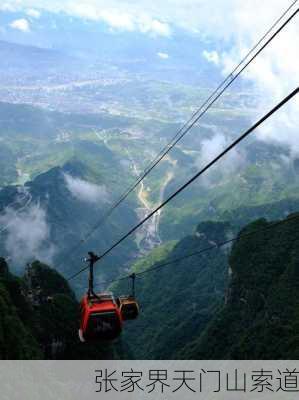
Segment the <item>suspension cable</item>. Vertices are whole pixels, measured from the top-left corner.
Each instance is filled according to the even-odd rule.
[[[132,228],[101,255],[99,256],[99,260],[101,260],[109,254],[126,239],[133,233],[138,229],[147,221],[151,218],[160,210],[176,197],[190,185],[208,170],[228,153],[241,142],[245,139],[254,131],[268,119],[298,94],[299,90],[299,87],[298,87],[288,95],[266,114],[245,132],[232,143],[210,162],[204,167],[199,171],[176,191],[151,212],[142,220]],[[87,269],[89,267],[85,267],[69,278],[67,280],[71,280],[75,278]]]
[[[299,0],[295,0],[286,10],[274,23],[234,69],[213,92],[203,104],[196,111],[187,122],[183,125],[172,139],[158,154],[138,177],[136,182],[125,191],[120,197],[107,211],[100,219],[80,241],[73,246],[69,252],[71,254],[75,251],[93,235],[105,222],[111,215],[116,208],[118,208],[145,178],[165,157],[177,144],[194,126],[207,112],[223,94],[242,73],[275,38],[291,21],[298,13],[299,9],[296,10],[283,24],[246,63],[239,71],[239,69],[249,57],[254,52],[270,33],[282,20]]]
[[[219,249],[227,245],[245,238],[259,234],[276,228],[281,225],[297,220],[299,220],[299,214],[291,216],[284,220],[276,222],[270,223],[269,226],[246,233],[241,233],[235,237],[225,241],[217,243],[205,248],[195,252],[187,254],[181,257],[176,258],[160,264],[155,265],[141,272],[134,272],[135,279],[149,273],[162,269],[170,265],[178,263],[185,260],[211,251],[215,249]],[[125,276],[114,280],[102,282],[95,287],[108,286],[112,284],[127,280],[131,278],[132,274]]]

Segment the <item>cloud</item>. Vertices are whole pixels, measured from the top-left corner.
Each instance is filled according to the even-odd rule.
[[[135,12],[128,7],[125,8],[118,4],[107,8],[107,4],[101,6],[101,2],[94,2],[87,2],[78,4],[78,2],[69,2],[67,6],[62,10],[71,15],[94,21],[101,21],[107,24],[111,30],[130,31],[130,32],[137,31],[141,33],[157,36],[171,36],[171,29],[168,24],[143,12]]]
[[[153,35],[170,37],[171,33],[171,29],[168,23],[162,22],[157,19],[153,19],[148,16],[144,15],[139,19],[137,21],[137,25],[142,33],[148,33]]]
[[[43,9],[54,12],[64,12],[70,15],[105,22],[113,30],[136,31],[152,35],[169,36],[178,28],[182,28],[198,36],[198,40],[207,44],[221,44],[223,51],[217,52],[206,50],[204,56],[210,61],[218,65],[219,69],[225,74],[238,64],[244,54],[254,45],[273,23],[290,6],[290,0],[253,0],[249,1],[239,0],[214,0],[212,4],[206,0],[145,0],[110,0],[108,5],[107,0],[70,0],[66,1],[50,0],[11,0],[5,2],[6,6],[15,7],[26,9],[31,8]],[[299,57],[299,27],[297,15],[284,31],[279,34],[272,43],[255,61],[247,71],[242,74],[243,79],[254,85],[262,100],[257,111],[261,114],[277,102],[298,84],[299,78],[299,70],[296,65]],[[290,147],[295,147],[294,151],[299,152],[299,133],[297,128],[299,124],[299,108],[298,101],[292,101],[292,105],[279,112],[259,131],[258,135],[265,140],[276,141]]]
[[[158,13],[152,11],[144,1],[144,8],[142,2],[132,1],[128,1],[121,2],[114,0],[109,1],[109,6],[105,0],[83,0],[79,2],[77,0],[61,1],[53,0],[49,1],[43,0],[10,0],[9,4],[11,8],[19,10],[31,10],[44,10],[57,13],[61,11],[71,16],[94,21],[101,21],[107,24],[111,30],[130,31],[134,31],[155,36],[171,36],[171,28],[166,17],[162,16]]]
[[[242,75],[243,79],[253,84],[259,99],[258,108],[254,120],[270,109],[290,92],[298,86],[299,78],[299,71],[296,64],[299,56],[299,27],[298,16],[286,27],[260,55]],[[224,74],[231,70],[257,41],[278,16],[285,10],[289,3],[284,1],[272,1],[271,6],[254,0],[251,7],[244,3],[244,9],[239,9],[234,18],[235,36],[232,36],[234,41],[229,51],[223,53],[220,64]],[[297,156],[299,152],[299,103],[298,98],[293,100],[286,106],[268,120],[256,133],[258,138],[269,142],[275,142],[290,148],[292,156]],[[255,9],[260,10],[255,16]]]
[[[8,2],[4,2],[6,3],[0,4],[0,10],[3,11],[7,11],[14,12],[16,10],[15,6]]]
[[[170,59],[169,58],[169,54],[162,52],[158,52],[157,54],[159,58],[160,58],[164,60]]]
[[[7,208],[2,216],[0,216],[0,223],[2,226],[6,226],[5,248],[14,265],[23,268],[26,263],[37,259],[51,264],[56,249],[50,241],[50,230],[47,221],[46,211],[37,204],[36,204],[18,213],[13,208]]]
[[[76,4],[72,4],[68,9],[69,13],[75,16],[82,17],[82,18],[97,21],[102,21],[108,24],[110,28],[131,31],[135,30],[134,22],[131,16],[127,13],[117,12],[117,10],[101,9],[89,4]]]
[[[108,24],[110,28],[115,29],[117,29],[127,31],[134,31],[135,27],[134,22],[132,18],[129,14],[120,14],[113,12],[107,11],[103,11],[98,14],[96,14],[98,19],[103,21]]]
[[[37,19],[39,19],[41,16],[41,12],[35,9],[28,9],[27,11],[26,9],[26,14],[30,17]]]
[[[65,181],[68,189],[75,198],[81,201],[92,204],[102,204],[108,201],[109,196],[105,186],[100,186],[81,179],[79,178],[75,178],[68,174],[64,174]]]
[[[235,148],[222,160],[216,165],[212,168],[210,172],[204,176],[202,182],[205,184],[209,184],[213,181],[218,183],[221,178],[230,176],[244,165],[245,159],[242,155],[242,153],[239,149]],[[201,143],[201,152],[200,156],[196,161],[196,167],[201,168],[205,166],[209,163],[225,149],[231,142],[231,138],[228,138],[221,133],[217,133],[209,139],[204,139]]]
[[[17,19],[10,23],[10,27],[14,29],[19,30],[26,33],[30,32],[30,26],[29,21],[23,18],[21,19]]]
[[[43,9],[54,12],[58,12],[62,11],[69,14],[80,16],[84,18],[95,18],[103,12],[108,12],[116,16],[125,14],[129,15],[136,20],[146,14],[150,19],[182,27],[193,32],[200,32],[204,35],[215,36],[223,40],[229,37],[234,37],[238,36],[239,32],[248,30],[258,35],[262,33],[265,27],[265,23],[269,25],[278,15],[281,11],[289,5],[290,0],[252,0],[245,3],[244,0],[216,0],[212,3],[205,0],[164,0],[162,3],[161,0],[108,0],[79,0],[69,0],[65,1],[57,0],[8,0],[3,4],[7,4],[11,7],[22,9],[34,8],[39,10]]]
[[[220,63],[220,58],[219,54],[215,51],[210,51],[204,50],[202,54],[205,59],[209,62],[214,64],[218,66]]]

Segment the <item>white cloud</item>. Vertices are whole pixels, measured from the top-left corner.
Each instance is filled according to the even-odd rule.
[[[23,18],[21,19],[17,19],[10,23],[10,27],[14,29],[19,30],[26,33],[30,32],[30,26],[29,21]]]
[[[217,165],[213,166],[211,170],[205,175],[204,175],[202,180],[203,184],[207,184],[210,185],[212,181],[216,182],[219,183],[219,179],[221,179],[225,177],[229,177],[244,165],[245,161],[245,157],[242,156],[242,151],[236,148],[231,151],[229,155],[220,161]],[[208,164],[226,148],[231,142],[231,138],[225,136],[219,132],[216,132],[211,138],[205,139],[201,142],[201,152],[200,156],[196,161],[196,168],[202,168]],[[217,177],[216,181],[215,181],[215,177]]]
[[[162,22],[157,19],[154,19],[146,15],[142,15],[141,17],[137,19],[136,23],[140,31],[144,33],[148,33],[159,36],[166,36],[166,37],[171,35],[171,29],[168,23]]]
[[[120,2],[117,0],[111,0],[107,6],[107,0],[83,0],[79,2],[76,0],[63,1],[51,0],[10,0],[8,3],[10,7],[19,10],[39,10],[43,10],[55,12],[63,12],[69,15],[91,20],[105,22],[112,30],[131,31],[137,31],[146,34],[157,36],[171,36],[171,25],[167,22],[167,18],[160,13],[155,11],[155,7],[149,7],[150,3],[133,1],[125,2],[127,1]]]
[[[41,16],[41,12],[35,9],[28,9],[27,11],[26,9],[26,14],[31,17],[37,19],[39,19]]]
[[[103,8],[99,8],[91,4],[81,4],[75,3],[70,5],[68,9],[69,14],[73,15],[87,19],[97,21],[103,21],[108,24],[110,28],[131,31],[135,29],[134,21],[131,16],[127,13],[120,12],[116,10],[111,10]]]
[[[81,201],[92,204],[102,204],[108,201],[108,193],[105,186],[100,186],[81,179],[79,178],[75,178],[68,174],[64,174],[65,181],[68,189],[75,198]]]
[[[10,3],[6,2],[2,4],[0,4],[0,10],[5,11],[11,11],[11,12],[15,11],[15,6]]]
[[[203,140],[201,144],[201,162],[203,166],[210,162],[224,150],[232,141],[219,132],[212,137],[208,139]],[[242,162],[242,158],[236,149],[234,149],[227,158],[225,158],[223,162],[225,163],[225,160],[228,160],[234,164],[234,169],[237,165],[239,167]]]
[[[135,27],[134,22],[132,18],[129,14],[120,14],[115,12],[107,11],[103,11],[96,15],[98,15],[98,19],[102,19],[105,22],[113,29],[118,29],[128,31],[134,31]]]
[[[111,6],[107,7],[107,4],[101,6],[101,2],[94,2],[90,1],[85,3],[69,2],[63,10],[69,14],[86,19],[105,22],[112,30],[131,31],[137,31],[142,33],[160,36],[169,36],[171,32],[170,26],[166,23],[143,12],[135,12],[129,7],[123,7],[119,4],[115,4]]]
[[[210,45],[215,42],[223,44],[224,51],[218,54],[206,50],[205,56],[212,62],[216,63],[226,73],[239,63],[244,53],[254,45],[280,15],[288,8],[292,0],[253,0],[249,1],[239,0],[214,0],[212,4],[206,0],[129,0],[109,0],[109,4],[104,0],[70,0],[66,1],[50,0],[11,0],[3,3],[11,7],[44,9],[56,12],[62,11],[70,15],[106,22],[113,29],[144,32],[151,35],[170,36],[175,27],[183,28],[198,35],[200,41],[204,40]],[[260,111],[265,110],[279,100],[298,84],[299,78],[299,70],[296,63],[299,58],[299,28],[298,15],[289,25],[257,59],[243,76],[248,82],[252,82],[263,96],[265,103],[260,103]],[[291,105],[271,119],[258,134],[266,140],[275,140],[299,148],[299,133],[297,128],[299,124],[299,110],[298,102],[293,101]]]
[[[203,53],[202,52],[204,58],[209,62],[214,64],[218,66],[220,63],[220,59],[219,54],[215,51],[210,51],[204,50]]]
[[[49,242],[50,236],[50,230],[47,223],[46,211],[36,204],[18,213],[11,208],[7,208],[2,216],[0,216],[0,224],[6,226],[5,248],[13,262],[15,266],[24,267],[25,263],[37,259],[51,264],[55,251],[54,246]]]
[[[157,54],[159,58],[164,59],[164,60],[169,59],[169,54],[162,52],[158,52]]]
[[[206,139],[202,141],[201,146],[201,161],[203,165],[205,165],[213,159],[222,151],[223,151],[226,145],[226,140],[224,136],[218,133],[218,134],[214,135],[211,139]]]
[[[299,57],[299,27],[297,15],[293,20],[273,41],[260,55],[243,74],[243,79],[253,83],[260,96],[259,108],[254,119],[263,114],[281,100],[292,90],[298,86],[299,78],[299,71],[296,64]],[[230,50],[221,56],[224,75],[231,70],[257,41],[278,16],[282,13],[290,3],[285,1],[273,1],[270,8],[268,2],[260,2],[253,0],[252,4],[244,3],[244,8],[235,13],[233,25],[237,32],[233,37],[234,42]],[[299,100],[293,99],[290,103],[267,121],[256,134],[258,138],[268,141],[274,141],[289,148],[294,156],[299,154]],[[255,13],[256,8],[259,12]]]

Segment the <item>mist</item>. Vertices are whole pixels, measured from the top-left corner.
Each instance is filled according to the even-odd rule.
[[[96,205],[97,204],[102,204],[108,202],[109,198],[108,191],[104,185],[100,186],[79,178],[75,178],[68,174],[64,174],[65,181],[68,189],[74,198],[80,201]]]
[[[31,262],[35,260],[39,260],[48,264],[51,264],[56,251],[55,247],[50,240],[50,229],[48,224],[46,211],[38,204],[34,204],[25,209],[20,212],[17,212],[13,209],[8,207],[0,217],[0,225],[6,227],[5,231],[4,242],[5,249],[10,260],[13,266],[19,270],[22,271],[26,263]]]
[[[238,149],[235,148],[229,152],[221,161],[212,167],[210,171],[202,177],[201,182],[206,185],[210,185],[212,183],[219,183],[219,180],[225,179],[229,177],[234,173],[242,168],[245,164],[245,158],[242,149],[238,148]],[[232,139],[227,137],[223,134],[218,131],[215,135],[210,138],[204,139],[201,143],[201,149],[200,156],[196,159],[195,163],[196,169],[201,169],[209,163],[225,149],[231,143]]]

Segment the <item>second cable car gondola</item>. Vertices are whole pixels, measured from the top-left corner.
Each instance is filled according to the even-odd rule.
[[[119,298],[120,306],[120,310],[122,317],[123,321],[129,320],[133,320],[137,318],[139,314],[139,306],[137,302],[134,297],[130,296],[122,296]]]
[[[81,310],[81,319],[79,333],[79,337],[82,342],[110,341],[116,339],[121,334],[122,328],[122,316],[119,308],[119,304],[116,302],[112,293],[95,294],[93,288],[93,271],[94,263],[99,260],[99,257],[90,252],[89,254],[90,258],[88,259],[90,267],[89,284],[88,293],[83,298],[80,305]]]
[[[124,321],[136,319],[139,315],[139,311],[140,311],[138,303],[136,300],[135,295],[135,280],[136,276],[137,275],[133,274],[129,277],[132,279],[132,294],[128,296],[123,296],[119,297],[119,305],[121,314]]]

